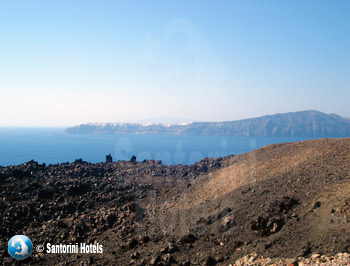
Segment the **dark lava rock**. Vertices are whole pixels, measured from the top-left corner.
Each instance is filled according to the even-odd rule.
[[[112,163],[113,162],[113,158],[112,158],[111,154],[107,154],[109,155],[106,155],[106,163]]]
[[[210,256],[206,257],[203,261],[203,265],[208,266],[213,266],[217,264],[217,263],[216,259]]]
[[[166,247],[161,250],[160,252],[164,254],[171,253],[173,253],[179,251],[179,249],[176,245],[172,243],[168,243]]]
[[[141,242],[144,244],[150,242],[151,241],[150,237],[146,235],[147,236],[143,236],[141,239]]]
[[[18,179],[23,179],[21,178],[29,177],[31,176],[29,172],[27,172],[22,170],[16,169],[15,170],[14,169],[10,175]]]
[[[221,232],[225,232],[227,231],[231,228],[237,225],[236,224],[235,217],[233,215],[229,215],[227,216],[222,219],[221,226],[222,226],[221,228]]]
[[[114,214],[109,214],[107,217],[107,222],[109,227],[112,227],[115,222],[116,222],[117,218],[117,216],[113,213]]]
[[[73,162],[76,164],[83,164],[87,162],[83,161],[80,157],[80,159],[77,159]]]
[[[186,235],[183,237],[182,237],[180,241],[183,243],[194,243],[197,239],[198,238],[194,235],[192,234],[188,234]]]
[[[169,254],[165,255],[165,257],[163,259],[165,263],[166,261],[166,264],[172,264],[177,263],[177,262],[173,256]]]
[[[140,254],[137,252],[136,252],[132,254],[131,258],[136,260],[140,258]]]
[[[188,260],[179,265],[186,266],[191,266],[191,264],[192,266],[191,261]]]
[[[257,233],[261,236],[267,236],[279,232],[285,224],[285,220],[289,217],[293,217],[290,214],[288,217],[288,212],[296,205],[299,203],[299,200],[293,197],[284,196],[282,198],[272,201],[269,206],[267,212],[259,216],[251,222],[251,229]]]
[[[136,163],[136,156],[134,155],[133,154],[130,160],[131,163]]]
[[[86,193],[90,190],[90,185],[88,184],[80,184],[76,186],[70,186],[68,189],[67,194],[70,196],[82,195]]]
[[[133,238],[134,239],[131,239],[128,243],[128,247],[131,249],[137,246],[138,245],[138,241],[137,240]]]
[[[273,201],[270,205],[270,207],[268,211],[270,213],[285,213],[289,211],[291,209],[297,204],[299,203],[299,200],[293,197],[286,197],[284,196],[283,198]]]
[[[162,260],[161,256],[159,255],[155,255],[152,259],[151,257],[150,264],[151,265],[158,265]]]
[[[308,255],[311,254],[312,248],[311,250],[311,245],[308,241],[308,244],[307,242],[300,251],[298,255],[298,257],[303,257]]]
[[[53,197],[53,191],[48,189],[40,189],[38,192],[38,197],[41,199],[52,199]]]
[[[279,217],[263,217],[259,216],[256,220],[252,221],[251,228],[252,230],[257,232],[260,236],[267,236],[277,232],[282,228],[285,223],[283,219]]]
[[[313,203],[312,206],[309,211],[311,212],[320,207],[321,207],[321,202],[319,201],[317,201]]]

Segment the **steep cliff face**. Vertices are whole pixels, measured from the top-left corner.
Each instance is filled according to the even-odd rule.
[[[147,124],[119,123],[92,123],[80,125],[65,129],[65,132],[71,134],[157,134],[190,135],[216,135],[239,136],[259,136],[282,137],[346,137],[350,136],[350,120],[334,114],[327,114],[314,110],[309,111],[294,112],[264,116],[260,117],[235,121],[221,122],[197,122],[178,124],[163,124],[159,123]]]

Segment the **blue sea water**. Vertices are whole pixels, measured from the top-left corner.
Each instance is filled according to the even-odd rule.
[[[95,163],[105,161],[105,155],[111,153],[114,160],[129,160],[132,155],[137,156],[138,162],[147,159],[162,160],[164,164],[192,164],[206,157],[220,157],[232,154],[237,154],[244,153],[269,144],[299,141],[308,138],[283,138],[261,137],[221,136],[189,136],[167,135],[87,135],[63,134],[63,128],[0,128],[0,165],[4,166],[21,164],[32,159],[40,163],[53,164],[73,161],[80,158],[86,161]]]

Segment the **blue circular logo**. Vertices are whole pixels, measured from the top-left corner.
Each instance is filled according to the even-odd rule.
[[[9,240],[8,245],[8,251],[10,255],[14,258],[18,260],[22,260],[25,259],[30,256],[30,255],[32,251],[32,243],[30,239],[27,236],[23,235],[15,235]]]

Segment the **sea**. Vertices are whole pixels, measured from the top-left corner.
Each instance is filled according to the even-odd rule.
[[[279,138],[273,137],[224,136],[192,136],[170,135],[102,135],[64,134],[64,128],[0,128],[0,166],[18,165],[33,160],[41,163],[52,164],[72,162],[78,159],[93,163],[104,162],[107,154],[112,154],[113,161],[122,160],[129,160],[133,154],[137,157],[137,161],[141,161],[145,159],[154,160],[162,160],[163,164],[192,164],[206,157],[221,157],[236,154],[244,153],[270,144],[279,143],[292,142],[309,139],[311,138],[283,137]]]

